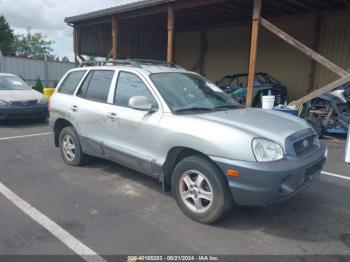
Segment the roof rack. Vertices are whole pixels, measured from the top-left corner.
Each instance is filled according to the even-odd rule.
[[[182,69],[184,68],[174,63],[169,63],[165,61],[156,60],[144,59],[128,59],[125,61],[130,61],[136,63],[140,66],[158,66],[162,66],[172,68]]]
[[[129,59],[121,60],[123,59],[119,59],[117,60],[112,60],[92,61],[85,61],[79,64],[79,67],[90,66],[94,66],[115,65],[130,66],[135,67],[142,68],[142,66],[161,66],[171,68],[183,69],[184,68],[174,63],[169,63],[165,61],[154,60],[142,59]]]
[[[90,66],[96,66],[113,65],[121,65],[128,66],[141,67],[140,65],[130,60],[123,60],[119,59],[117,60],[111,60],[93,61],[85,61],[79,64],[79,67]]]

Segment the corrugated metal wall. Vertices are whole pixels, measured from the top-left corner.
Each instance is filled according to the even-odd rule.
[[[11,57],[3,57],[2,60],[0,72],[11,73],[22,77],[28,84],[33,85],[38,77],[42,80],[43,86],[45,82],[45,62],[42,60],[29,59],[25,58]],[[53,86],[57,80],[58,82],[62,76],[70,69],[76,66],[72,63],[65,63],[59,62],[49,61],[47,62],[48,70],[48,74],[49,86]]]
[[[80,49],[81,53],[85,55],[106,57],[109,53],[111,49],[112,45],[112,27],[111,23],[105,23],[86,27],[81,27],[80,32]]]
[[[308,88],[310,77],[311,59],[306,56],[271,33],[261,27],[259,38],[259,44],[257,62],[257,71],[267,72],[281,81],[288,87],[290,100],[298,98],[306,94]],[[205,58],[205,73],[210,80],[215,81],[227,74],[243,73],[248,71],[248,64],[250,44],[250,37],[251,25],[243,25],[234,27],[213,29],[207,30],[208,42],[208,52]],[[321,19],[321,31],[319,48],[319,52],[332,61],[346,69],[350,67],[350,12],[346,12],[323,15]],[[316,33],[316,23],[317,19],[316,15],[305,15],[285,18],[272,22],[297,39],[309,46],[312,47]],[[200,32],[179,32],[176,37],[175,58],[177,63],[191,69],[199,57]],[[320,65],[317,65],[316,70],[315,83],[314,87],[320,87],[336,78],[336,76]]]
[[[154,26],[144,25],[127,20],[118,22],[118,58],[122,59],[127,58],[139,58],[148,59],[165,60],[167,40],[166,28],[158,25]],[[80,48],[81,54],[95,56],[106,57],[110,52],[112,48],[112,27],[111,23],[104,23],[87,27],[81,27],[80,32]]]
[[[324,16],[321,21],[321,30],[320,49],[320,53],[346,70],[350,69],[350,12],[345,13],[332,16]],[[330,82],[335,80],[337,76],[319,64],[316,69],[316,79],[315,83],[314,88],[318,88]]]
[[[144,26],[137,24],[135,25],[131,23],[127,24],[121,24],[119,30],[119,38],[118,53],[118,57],[122,59],[129,58],[141,58],[145,59],[166,60],[166,46],[167,42],[166,36],[167,36],[165,28],[157,27]]]

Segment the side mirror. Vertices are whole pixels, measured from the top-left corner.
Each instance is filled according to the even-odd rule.
[[[136,110],[145,111],[154,111],[154,106],[151,100],[144,96],[134,96],[129,99],[129,103],[128,103],[130,107]]]

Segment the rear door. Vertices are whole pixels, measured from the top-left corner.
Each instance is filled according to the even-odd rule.
[[[76,99],[73,95],[83,80],[85,75],[86,75],[88,70],[84,69],[85,70],[75,70],[68,73],[67,74],[59,85],[57,90],[53,95],[50,100],[50,116],[52,121],[55,121],[55,119],[60,118],[66,119],[71,122],[76,127],[78,120],[74,111],[73,112],[73,107],[76,103]]]
[[[76,115],[77,120],[77,128],[79,131],[80,140],[84,152],[94,155],[103,156],[103,144],[107,137],[105,131],[106,126],[110,120],[108,103],[112,101],[111,87],[115,80],[115,70],[104,70],[90,70],[77,92],[75,98],[75,103],[72,107],[72,109]]]

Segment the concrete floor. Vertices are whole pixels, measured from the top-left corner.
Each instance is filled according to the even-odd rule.
[[[326,138],[323,142],[327,144],[329,149],[329,158],[323,171],[344,176],[345,178],[323,175],[309,189],[285,202],[265,207],[235,207],[226,218],[211,226],[199,224],[184,216],[177,206],[170,193],[162,193],[160,185],[148,177],[111,162],[95,159],[87,167],[76,168],[65,165],[61,159],[59,152],[54,146],[52,136],[44,133],[52,132],[46,124],[31,121],[22,123],[16,122],[0,123],[0,182],[16,194],[99,255],[194,254],[204,254],[227,255],[232,254],[297,255],[350,255],[350,181],[345,177],[350,177],[349,166],[344,163],[345,138]],[[0,194],[0,255],[70,255],[75,254],[70,248]],[[29,134],[40,134],[32,137],[16,137]]]

